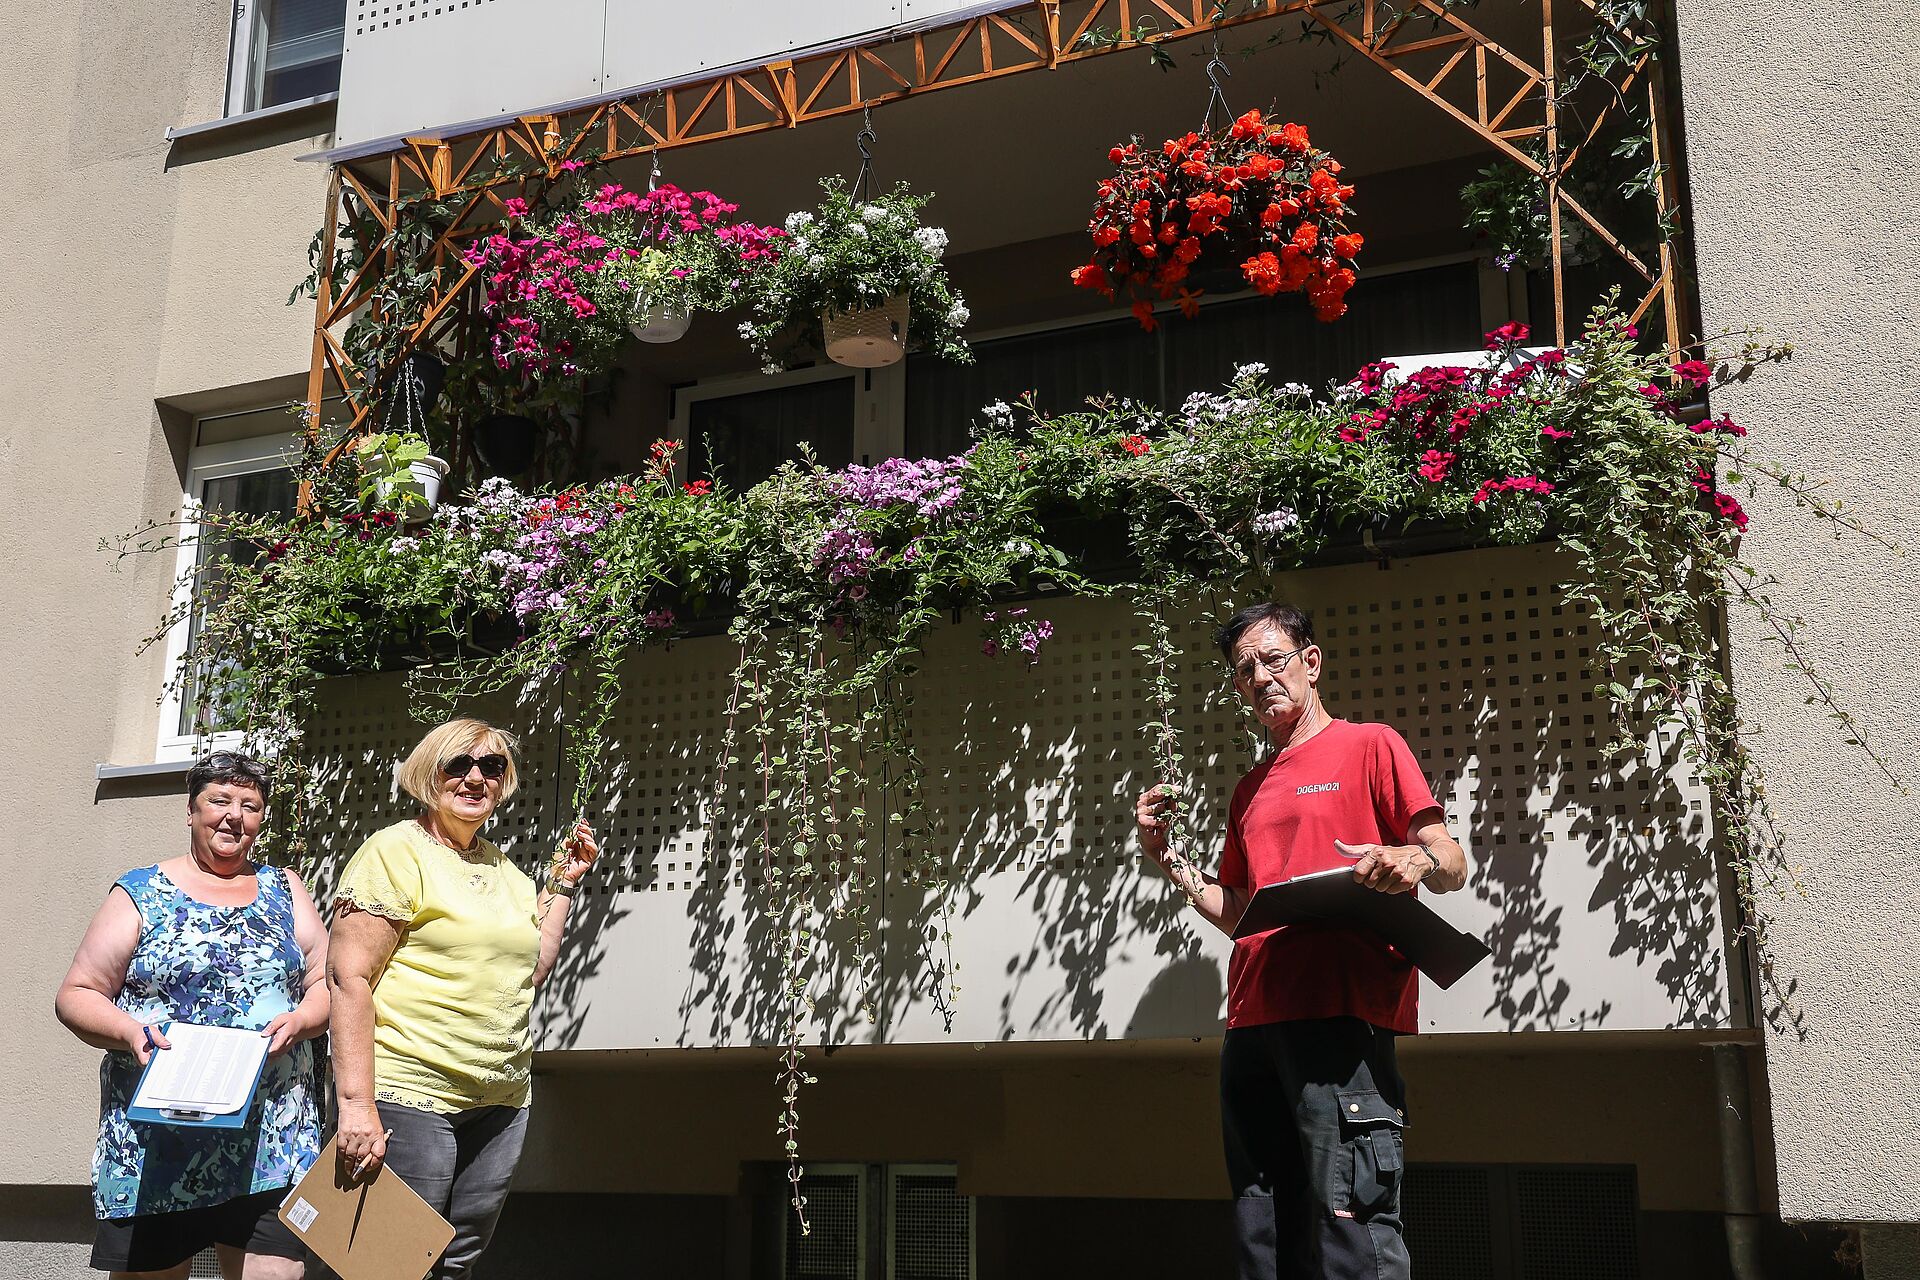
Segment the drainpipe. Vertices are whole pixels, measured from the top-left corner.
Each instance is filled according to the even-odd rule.
[[[1751,1118],[1751,1098],[1745,1048],[1738,1043],[1716,1043],[1710,1046],[1714,1074],[1721,1171],[1724,1228],[1732,1276],[1737,1280],[1763,1280],[1765,1272],[1760,1260],[1759,1233],[1759,1202]]]

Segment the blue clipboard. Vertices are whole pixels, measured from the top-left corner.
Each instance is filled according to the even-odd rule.
[[[214,1114],[159,1108],[129,1106],[126,1113],[128,1120],[135,1123],[162,1124],[185,1128],[208,1129],[239,1129],[245,1127],[256,1102],[259,1085],[268,1059],[263,1056],[249,1089],[246,1104],[228,1114]],[[150,1056],[132,1095],[137,1097],[159,1051]],[[175,1023],[171,1020],[159,1027],[163,1035],[168,1034]]]

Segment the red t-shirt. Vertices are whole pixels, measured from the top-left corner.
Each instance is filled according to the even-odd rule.
[[[1405,845],[1413,817],[1438,806],[1420,767],[1403,738],[1389,726],[1335,720],[1298,747],[1262,763],[1241,779],[1232,798],[1218,879],[1250,894],[1264,885],[1354,862],[1333,843]],[[1417,1031],[1417,970],[1370,930],[1311,924],[1283,927],[1236,941],[1228,973],[1228,1026],[1239,1027],[1310,1018],[1353,1016],[1398,1033]]]

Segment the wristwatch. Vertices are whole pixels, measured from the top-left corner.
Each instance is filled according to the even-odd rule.
[[[1419,852],[1426,856],[1431,865],[1429,875],[1440,870],[1441,866],[1436,856],[1430,847],[1421,844],[1417,846]],[[1423,875],[1422,879],[1427,878]]]

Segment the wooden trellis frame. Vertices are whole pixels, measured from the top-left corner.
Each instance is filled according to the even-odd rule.
[[[608,161],[842,116],[903,98],[1291,15],[1367,59],[1548,187],[1555,337],[1566,342],[1562,218],[1576,218],[1647,286],[1630,315],[1637,322],[1658,306],[1668,348],[1679,351],[1685,331],[1678,264],[1668,243],[1649,266],[1561,183],[1629,93],[1646,93],[1653,126],[1654,162],[1669,162],[1672,152],[1659,68],[1644,57],[1613,85],[1614,95],[1571,146],[1560,132],[1553,0],[1539,0],[1539,57],[1531,58],[1499,41],[1442,0],[1417,0],[1404,10],[1377,0],[1247,0],[1223,6],[1212,0],[1038,0],[1000,11],[800,58],[771,59],[757,66],[554,113],[531,113],[454,136],[411,136],[386,153],[336,163],[327,187],[307,402],[307,431],[318,437],[321,402],[334,390],[352,410],[348,427],[326,456],[329,466],[365,429],[383,385],[409,351],[454,331],[467,343],[477,316],[476,268],[460,257],[460,246],[502,219],[505,199],[529,181],[553,180],[570,160]],[[343,204],[349,197],[380,229],[391,234],[408,203],[430,199],[456,207],[451,221],[419,254],[417,263],[431,267],[436,283],[387,369],[356,370],[333,332],[361,307],[385,308],[379,285],[395,268],[394,251],[369,256],[336,292],[329,276]],[[1679,199],[1670,162],[1655,193],[1663,223]],[[1560,0],[1602,21],[1596,0]],[[1122,39],[1082,45],[1093,32],[1122,33]],[[1538,160],[1521,145],[1537,140],[1546,159]]]

